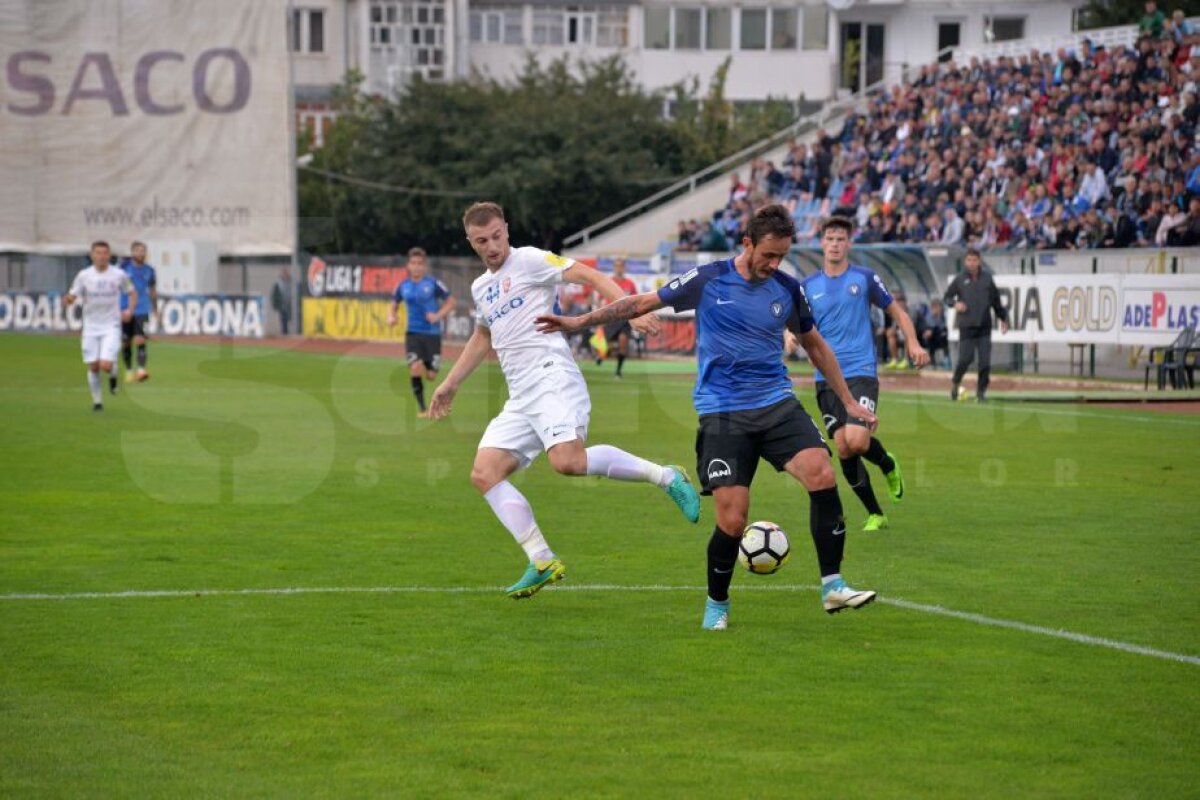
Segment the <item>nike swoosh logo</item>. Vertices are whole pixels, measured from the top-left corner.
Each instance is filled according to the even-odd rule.
[[[831,533],[836,536],[844,535],[846,531],[845,527],[835,528]]]
[[[731,300],[725,300],[719,299],[716,301],[718,306],[719,305],[728,304],[734,302]]]
[[[824,296],[825,296],[825,293],[820,293],[813,296],[813,300],[819,299]]]
[[[714,568],[713,572],[716,574],[729,574],[733,572],[733,569],[731,568],[727,570],[720,570]]]

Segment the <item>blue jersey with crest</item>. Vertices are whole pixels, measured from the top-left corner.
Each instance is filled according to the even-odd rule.
[[[431,323],[426,318],[426,313],[436,313],[444,302],[450,295],[448,288],[441,281],[427,275],[417,282],[409,278],[398,285],[393,295],[393,301],[407,303],[407,332],[434,335],[441,335],[440,322]]]
[[[870,304],[885,310],[894,300],[876,273],[865,267],[851,264],[840,276],[829,276],[822,271],[806,277],[802,283],[818,329],[833,351],[845,378],[860,376],[876,377],[877,358],[874,340],[874,328],[870,316]],[[814,377],[820,382],[825,377],[818,370]]]
[[[702,415],[716,412],[746,410],[767,407],[794,395],[792,384],[783,360],[783,333],[785,326],[797,334],[809,332],[815,325],[801,285],[789,276],[778,271],[763,281],[748,281],[737,272],[731,259],[700,266],[672,281],[658,291],[659,300],[678,311],[696,309],[696,343],[699,373],[693,394],[695,409]]]
[[[152,311],[150,288],[156,286],[156,273],[154,267],[148,264],[138,265],[131,260],[127,259],[121,262],[120,267],[130,278],[137,293],[137,302],[133,314],[143,316],[149,315]],[[128,305],[128,296],[122,293],[120,304],[121,310],[126,310]]]

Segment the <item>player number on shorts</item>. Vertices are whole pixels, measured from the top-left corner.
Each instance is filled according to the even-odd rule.
[[[873,414],[875,411],[875,401],[866,396],[859,397],[859,404]]]

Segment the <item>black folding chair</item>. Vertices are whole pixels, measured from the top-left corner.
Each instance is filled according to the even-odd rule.
[[[1172,343],[1164,347],[1152,347],[1148,354],[1148,360],[1145,368],[1144,389],[1148,389],[1149,372],[1152,368],[1156,369],[1156,385],[1159,390],[1165,389],[1168,380],[1173,388],[1194,388],[1194,381],[1195,358],[1200,349],[1193,346],[1197,344],[1197,332],[1195,328],[1189,327],[1182,330]]]

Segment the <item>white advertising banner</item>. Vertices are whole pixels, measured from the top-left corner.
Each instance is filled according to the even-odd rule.
[[[205,335],[244,338],[262,338],[265,334],[265,304],[263,295],[189,295],[159,296],[159,313],[150,317],[146,332],[156,335],[177,336]],[[78,302],[64,309],[61,294],[56,292],[1,292],[0,297],[0,332],[76,332],[82,329],[82,306]]]
[[[1190,326],[1200,327],[1200,275],[1133,274],[1019,275],[993,275],[1003,305],[1009,312],[1010,331],[1002,335],[997,327],[993,332],[993,341],[999,343],[1038,343],[1136,345],[1151,346],[1169,344],[1177,337],[1181,329]],[[954,312],[951,308],[948,315],[952,339],[958,339],[954,324]]]
[[[0,0],[0,210],[0,249],[56,254],[82,252],[93,239],[108,240],[122,253],[134,239],[210,240],[226,255],[289,255],[294,250],[289,71],[286,0],[53,0]]]

